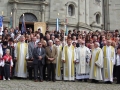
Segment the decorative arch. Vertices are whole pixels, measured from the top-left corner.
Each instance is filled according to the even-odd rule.
[[[30,13],[24,13],[24,16],[25,22],[37,22],[38,20],[36,16],[34,14]],[[21,15],[19,21],[20,22],[24,21],[23,20],[23,15]]]
[[[71,4],[75,6],[76,8],[77,6],[78,5],[74,2],[72,1],[70,1],[66,3],[65,6],[69,6]]]
[[[66,8],[67,17],[75,17],[76,15],[76,10],[77,4],[75,2],[71,1],[70,1],[65,4]]]
[[[97,16],[95,15],[99,14],[100,16],[101,18],[101,15],[102,17],[101,12],[97,12],[93,15]]]

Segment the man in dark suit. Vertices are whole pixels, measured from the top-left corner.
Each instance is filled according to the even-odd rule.
[[[33,37],[31,42],[29,42],[28,47],[29,56],[29,60],[27,62],[27,66],[29,74],[29,79],[32,79],[32,75],[33,67],[33,52],[34,48],[36,48],[37,47],[36,38],[37,37]]]
[[[44,50],[46,50],[47,64],[48,78],[48,80],[51,80],[51,73],[52,75],[52,81],[55,82],[55,74],[56,60],[58,55],[57,54],[57,47],[53,45],[53,41],[51,40],[48,41],[49,46],[45,48],[47,49]]]
[[[40,39],[43,38],[43,33],[41,33],[41,29],[39,27],[38,32],[40,36]]]
[[[80,47],[81,45],[81,41],[83,40],[79,39],[78,40],[77,44],[76,42],[76,47]]]
[[[45,51],[46,50],[42,47],[42,43],[40,42],[39,41],[37,45],[39,45],[34,49],[33,54],[33,58],[34,58],[33,62],[34,68],[34,78],[36,83],[38,79],[38,70],[39,72],[39,79],[42,83],[43,79],[43,66],[45,63],[44,59],[46,54]]]

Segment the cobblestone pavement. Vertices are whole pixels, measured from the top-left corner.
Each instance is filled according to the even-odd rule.
[[[102,84],[104,83],[98,84],[90,83],[80,82],[75,81],[77,82],[66,82],[62,81],[50,82],[45,82],[47,81],[41,82],[36,82],[28,80],[19,80],[3,81],[1,79],[0,84],[0,90],[120,90],[120,85],[116,84]]]

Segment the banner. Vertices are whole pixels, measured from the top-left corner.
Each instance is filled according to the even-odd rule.
[[[56,30],[59,31],[59,19],[57,17],[56,22]]]
[[[24,16],[23,14],[22,26],[21,29],[21,34],[24,35],[22,34],[26,33],[26,28]]]
[[[3,32],[3,16],[0,16],[0,26]]]

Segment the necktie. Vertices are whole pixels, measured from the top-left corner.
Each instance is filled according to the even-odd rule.
[[[34,47],[36,47],[35,41],[34,43]]]
[[[39,55],[41,55],[41,48],[40,47],[39,52],[40,50]]]
[[[50,47],[50,51],[52,52],[52,47]]]

